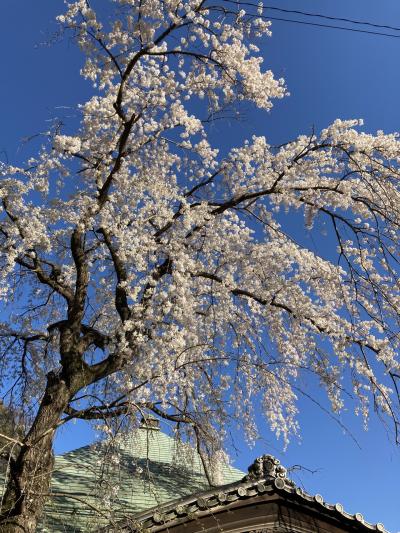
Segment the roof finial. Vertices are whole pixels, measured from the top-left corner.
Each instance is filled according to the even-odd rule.
[[[142,429],[153,430],[159,430],[160,428],[160,420],[157,418],[147,414],[146,415],[142,417],[141,422],[139,427]]]
[[[253,464],[249,466],[248,470],[248,474],[243,478],[246,480],[271,479],[275,479],[279,478],[286,479],[287,469],[281,465],[279,460],[273,456],[268,454],[265,454],[255,460]]]

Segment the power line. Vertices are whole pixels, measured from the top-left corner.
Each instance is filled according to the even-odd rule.
[[[300,11],[296,10],[291,10],[280,8],[273,6],[266,6],[262,9],[266,9],[288,13],[300,14],[305,16],[312,17],[320,18],[328,20],[333,20],[342,22],[346,22],[359,25],[364,25],[377,28],[394,30],[395,31],[400,31],[400,27],[396,27],[388,25],[384,25],[373,23],[369,21],[364,21],[345,18],[329,16],[327,15],[313,13]]]
[[[400,27],[396,27],[388,25],[378,24],[368,21],[364,21],[340,17],[329,16],[318,13],[314,13],[297,10],[291,10],[274,6],[264,5],[252,2],[237,0],[224,0],[224,2],[230,3],[239,6],[247,6],[261,8],[265,11],[269,10],[300,15],[310,17],[318,18],[335,21],[344,22],[352,24],[361,25],[383,29],[387,29],[400,32]],[[389,37],[399,38],[400,36],[382,32],[377,32],[341,26],[324,24],[277,17],[273,17],[264,14],[263,17],[273,20],[288,22],[319,27],[337,29],[345,31],[351,31],[359,33],[364,33]],[[253,13],[247,13],[250,15],[257,16]]]
[[[387,33],[377,32],[366,30],[351,28],[340,26],[309,22],[283,18],[275,17],[265,15],[262,17],[271,20],[282,21],[287,22],[318,27],[335,29],[352,32],[368,34],[389,37],[396,38],[400,38],[400,35],[396,35]]]

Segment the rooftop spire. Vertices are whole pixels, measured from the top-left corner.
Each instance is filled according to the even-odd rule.
[[[160,420],[157,418],[150,415],[146,415],[141,418],[140,429],[154,430],[158,431],[160,428]]]

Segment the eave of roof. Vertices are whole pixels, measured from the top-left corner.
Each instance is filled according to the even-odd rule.
[[[361,513],[351,514],[345,511],[341,504],[328,504],[320,494],[312,495],[295,485],[293,481],[286,477],[286,469],[279,465],[279,461],[270,455],[266,455],[256,460],[255,464],[250,467],[248,475],[240,481],[217,487],[215,489],[199,492],[190,496],[174,500],[164,505],[155,507],[118,523],[118,531],[125,532],[139,531],[144,532],[155,532],[177,524],[223,510],[238,500],[255,500],[266,494],[276,494],[301,506],[309,508],[321,515],[351,527],[355,531],[366,532],[376,531],[382,533],[388,533],[382,523],[372,524],[366,521]],[[115,531],[115,529],[103,528],[101,532]]]

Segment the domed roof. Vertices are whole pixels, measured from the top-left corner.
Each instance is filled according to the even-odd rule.
[[[52,496],[46,506],[45,516],[38,531],[52,533],[62,532],[77,533],[92,531],[104,523],[109,523],[193,493],[210,488],[199,455],[187,444],[180,443],[154,426],[152,427],[140,427],[129,437],[121,436],[116,439],[80,448],[56,457],[51,487]],[[224,465],[221,469],[220,484],[235,482],[243,477],[243,472]]]

